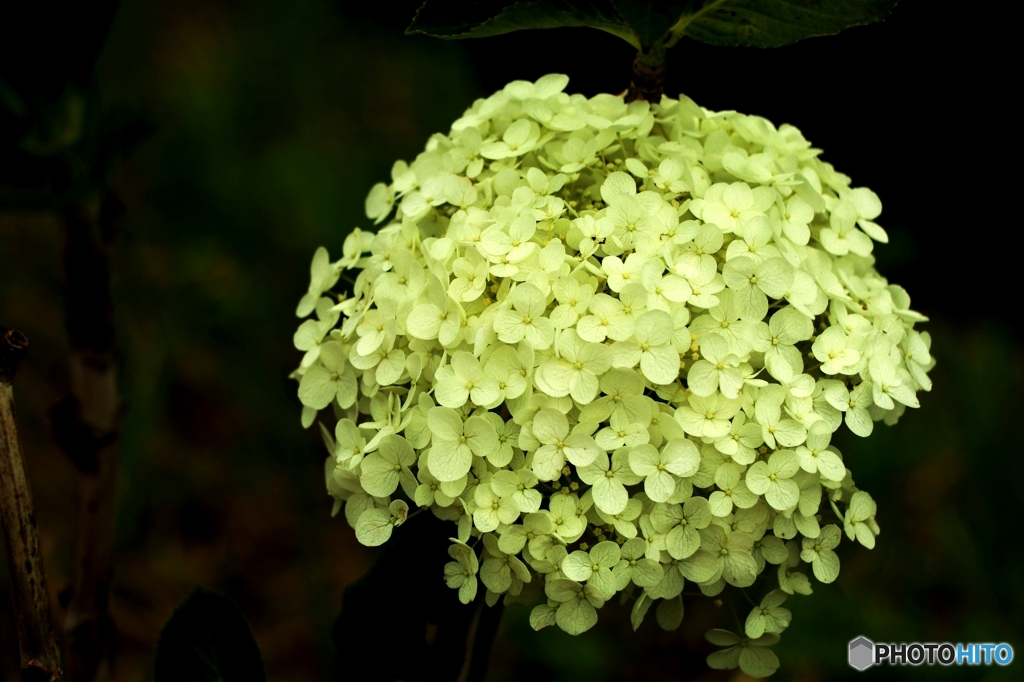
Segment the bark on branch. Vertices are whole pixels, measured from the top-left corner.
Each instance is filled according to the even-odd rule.
[[[18,633],[22,682],[59,682],[64,678],[53,615],[51,611],[33,508],[31,490],[28,483],[18,437],[12,382],[18,365],[28,346],[28,339],[18,331],[0,328],[0,510],[13,589],[13,601]]]

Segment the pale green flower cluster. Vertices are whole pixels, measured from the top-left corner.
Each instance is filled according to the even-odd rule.
[[[662,627],[679,626],[687,581],[707,596],[756,585],[763,597],[746,619],[743,636],[713,630],[708,639],[728,648],[709,657],[709,664],[765,676],[779,664],[767,646],[790,624],[786,596],[812,592],[803,565],[822,583],[837,579],[840,532],[870,548],[878,531],[873,500],[856,488],[831,435],[843,425],[866,437],[877,420],[892,424],[929,384],[929,336],[916,330],[908,295],[873,269],[872,240],[886,242],[877,196],[831,168],[794,127],[732,112],[711,113],[682,96],[653,106],[610,95],[567,95],[567,77],[553,74],[533,83],[518,81],[474,104],[446,135],[434,135],[413,163],[396,162],[390,185],[377,184],[365,202],[369,218],[386,225],[374,233],[355,229],[335,262],[322,247],[314,257],[310,290],[301,302],[295,346],[306,353],[296,373],[306,427],[329,407],[327,485],[363,545],[380,545],[419,507],[455,524],[444,579],[468,603],[483,583],[487,602],[534,604],[530,622],[579,634],[596,624],[596,610],[618,594],[632,600],[635,627],[653,604]],[[332,292],[344,270],[359,270],[344,296]]]

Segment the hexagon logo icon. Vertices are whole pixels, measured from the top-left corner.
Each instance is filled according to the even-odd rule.
[[[874,651],[874,643],[863,636],[860,636],[849,642],[848,657],[849,665],[859,671],[862,671],[873,665]]]

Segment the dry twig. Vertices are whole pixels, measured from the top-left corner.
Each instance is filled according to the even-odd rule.
[[[31,494],[22,457],[17,429],[12,383],[18,365],[28,346],[28,339],[18,331],[0,328],[0,510],[11,576],[21,662],[21,678],[23,682],[58,682],[64,679],[53,616],[50,607]]]

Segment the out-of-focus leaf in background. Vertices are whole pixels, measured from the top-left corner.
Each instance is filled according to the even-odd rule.
[[[419,2],[370,3],[197,0],[123,0],[97,67],[100,103],[124,102],[147,112],[159,129],[117,170],[112,182],[126,207],[113,266],[126,403],[112,612],[120,633],[117,680],[140,680],[149,674],[160,629],[196,584],[228,594],[249,620],[272,681],[329,679],[335,662],[331,631],[345,588],[368,570],[378,551],[361,547],[341,517],[332,519],[323,479],[323,446],[317,429],[301,430],[295,383],[286,378],[302,356],[291,347],[295,305],[307,288],[311,255],[322,244],[335,256],[352,226],[370,227],[362,203],[373,183],[387,179],[394,159],[412,160],[432,132],[443,131],[474,101],[514,80],[567,72],[572,93],[623,92],[636,50],[610,34],[566,28],[455,42],[403,35]],[[908,290],[934,337],[934,389],[893,428],[879,426],[872,438],[837,441],[858,482],[877,499],[882,533],[873,551],[845,542],[837,548],[844,565],[837,582],[786,602],[794,617],[778,648],[785,679],[834,680],[861,675],[846,666],[846,642],[860,634],[878,641],[1023,641],[1024,554],[1013,533],[1023,474],[1017,436],[1024,372],[1013,287],[1001,282],[1002,260],[1020,252],[999,188],[1014,180],[1001,172],[999,155],[1011,139],[1009,91],[957,73],[983,73],[1001,63],[999,29],[965,14],[951,39],[948,18],[927,2],[903,0],[886,21],[773,50],[722,48],[685,40],[671,52],[666,89],[714,110],[733,109],[797,125],[837,169],[880,194],[890,244],[877,247],[880,271]],[[75,471],[54,446],[46,414],[68,385],[61,305],[59,226],[43,214],[0,213],[0,316],[34,340],[18,379],[19,414],[51,589],[68,585],[76,494]],[[733,679],[705,668],[705,629],[731,624],[731,615],[702,598],[688,600],[681,630],[663,634],[651,618],[633,635],[627,609],[608,604],[596,629],[579,637],[530,630],[524,609],[507,608],[488,681]],[[0,618],[0,680],[14,680],[15,638],[7,618]],[[885,668],[893,679],[957,679],[963,668]],[[1013,679],[1013,667],[977,669],[994,679]],[[0,573],[0,614],[10,611],[6,577]]]
[[[243,615],[232,601],[223,595],[200,587],[195,589],[176,610],[161,632],[154,660],[153,682],[265,682],[266,678],[258,646]]]
[[[120,634],[118,674],[137,681],[149,669],[160,628],[196,583],[228,594],[250,619],[272,679],[326,679],[335,655],[330,635],[344,588],[373,562],[341,519],[331,519],[318,432],[300,428],[295,383],[286,378],[299,358],[291,346],[297,301],[306,287],[311,254],[321,243],[336,253],[353,225],[368,226],[361,212],[367,188],[387,175],[395,158],[414,156],[431,133],[451,123],[475,96],[470,69],[455,47],[390,33],[327,2],[277,3],[268,1],[239,4],[216,2],[123,2],[99,64],[97,77],[105,102],[123,101],[146,109],[160,128],[118,171],[113,182],[126,207],[113,265],[117,325],[123,342],[125,414],[119,487],[118,539],[112,609]],[[51,585],[55,592],[68,585],[77,493],[75,472],[52,442],[47,414],[68,384],[62,314],[59,224],[43,213],[0,214],[0,307],[5,323],[32,335],[34,348],[19,377],[19,409]],[[0,679],[6,679],[17,657],[10,623],[0,617]],[[7,613],[10,592],[1,578],[0,612]]]
[[[116,15],[118,0],[100,0],[72,3],[43,0],[29,3],[5,3],[0,10],[0,210],[58,209],[67,203],[102,192],[105,179],[117,160],[124,157],[152,132],[152,123],[139,108],[120,102],[103,105],[93,72]]]

